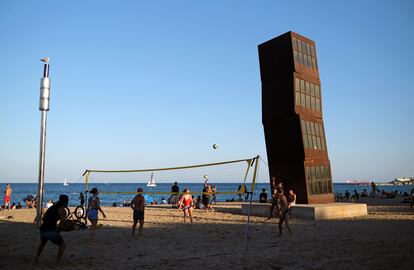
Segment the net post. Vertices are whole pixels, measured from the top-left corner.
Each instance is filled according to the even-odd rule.
[[[91,172],[88,171],[85,176],[85,192],[88,192],[88,187],[89,173]]]
[[[245,231],[244,243],[243,250],[245,255],[247,250],[247,245],[248,229],[250,221],[251,209],[253,194],[257,176],[258,166],[260,156],[259,155],[252,160],[255,161],[256,161],[255,167],[253,175],[251,190],[251,194],[249,203],[248,214]]]
[[[257,157],[255,159],[256,162],[254,171],[252,183],[252,187],[251,192],[253,193],[254,191],[257,178],[257,174],[259,165],[260,155],[257,155]]]
[[[85,205],[87,211],[88,208],[88,184],[89,176],[90,172],[88,171],[86,171],[85,178]]]

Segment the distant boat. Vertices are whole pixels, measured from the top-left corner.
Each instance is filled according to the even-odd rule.
[[[365,185],[369,185],[371,183],[368,181],[352,180],[348,180],[344,183],[346,184],[355,185],[361,185],[361,186]]]
[[[65,177],[63,185],[66,186],[68,186],[69,185],[66,178]]]
[[[404,186],[405,185],[410,185],[414,184],[414,178],[411,178],[403,177],[401,178],[396,178],[392,181],[390,183],[394,185]]]
[[[147,184],[148,187],[156,187],[156,185],[155,180],[153,176],[153,171],[151,174],[151,177],[148,183]]]

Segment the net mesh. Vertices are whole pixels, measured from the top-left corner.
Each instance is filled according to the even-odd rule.
[[[84,174],[86,185],[86,191],[93,185],[102,184],[113,185],[111,184],[132,183],[138,186],[147,187],[145,193],[151,194],[169,194],[170,190],[161,190],[156,188],[148,187],[147,186],[151,179],[156,185],[162,183],[171,183],[178,182],[182,186],[190,183],[197,184],[203,184],[207,179],[209,184],[232,183],[245,183],[252,184],[254,176],[254,162],[256,158],[246,159],[205,164],[193,165],[169,168],[159,168],[132,170],[98,170],[92,169],[86,170]],[[135,190],[127,191],[123,190],[102,192],[100,193],[135,193]],[[237,194],[237,190],[229,191],[218,191],[217,194],[225,193],[230,194]]]

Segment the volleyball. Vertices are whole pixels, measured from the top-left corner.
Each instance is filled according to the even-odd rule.
[[[217,144],[213,144],[213,149],[217,149],[218,147],[218,145]]]

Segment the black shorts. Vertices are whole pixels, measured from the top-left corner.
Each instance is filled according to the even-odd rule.
[[[207,206],[210,202],[210,197],[206,196],[205,195],[202,199],[203,205]]]
[[[141,220],[144,220],[144,212],[142,211],[134,210],[133,214],[133,218],[134,222]]]
[[[40,235],[42,243],[43,242],[47,242],[49,239],[53,244],[58,245],[59,245],[64,242],[64,241],[59,232],[55,231],[40,231]]]

